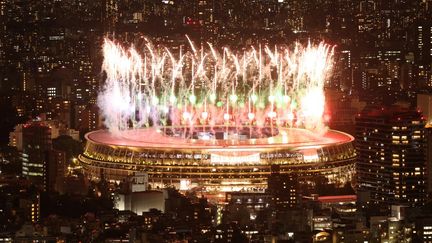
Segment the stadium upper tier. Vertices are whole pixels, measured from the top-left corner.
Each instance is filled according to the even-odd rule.
[[[271,171],[271,165],[279,165],[281,173],[295,173],[299,176],[306,178],[316,175],[326,176],[329,180],[342,181],[349,180],[356,155],[353,145],[354,138],[350,135],[339,131],[329,130],[323,134],[317,134],[309,130],[296,128],[246,127],[240,128],[225,126],[213,127],[196,127],[192,130],[187,127],[176,127],[148,128],[124,131],[119,135],[115,135],[105,130],[92,131],[86,135],[87,142],[84,153],[79,157],[87,174],[94,178],[100,178],[102,173],[106,179],[120,181],[138,171],[148,172],[150,185],[157,186],[173,185],[179,187],[203,187],[207,190],[219,190],[226,191],[265,187],[267,178]]]

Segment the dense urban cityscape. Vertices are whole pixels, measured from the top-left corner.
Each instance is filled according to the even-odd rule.
[[[432,0],[76,0],[0,0],[0,242],[347,242],[432,242]]]

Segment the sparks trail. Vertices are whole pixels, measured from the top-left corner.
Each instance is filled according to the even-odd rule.
[[[247,51],[237,52],[224,48],[219,52],[210,42],[205,46],[198,47],[188,38],[191,51],[184,52],[181,47],[179,52],[173,53],[167,48],[156,48],[148,41],[144,50],[137,50],[133,47],[125,48],[111,40],[105,39],[103,49],[104,58],[103,69],[107,76],[105,83],[98,97],[98,104],[105,119],[105,125],[114,133],[129,129],[150,126],[180,125],[185,126],[206,125],[210,126],[225,125],[241,127],[249,125],[260,126],[277,126],[300,127],[316,131],[325,131],[325,125],[323,120],[325,100],[323,88],[332,68],[333,48],[323,43],[316,45],[310,43],[305,46],[295,42],[292,48],[262,46],[252,47]]]

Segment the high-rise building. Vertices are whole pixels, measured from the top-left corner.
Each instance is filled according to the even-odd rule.
[[[432,95],[426,94],[418,94],[417,97],[417,107],[423,114],[425,118],[427,124],[426,125],[425,134],[427,142],[426,172],[427,184],[427,191],[429,195],[432,195]]]
[[[425,121],[420,112],[407,108],[397,106],[385,107],[376,107],[368,106],[360,113],[356,119],[356,147],[358,155],[357,160],[357,185],[359,195],[368,195],[369,202],[384,207],[397,204],[411,206],[423,205],[426,198],[426,182],[425,184],[426,162]]]
[[[432,53],[432,25],[427,22],[422,23],[418,23],[416,26],[415,41],[416,46],[415,57],[415,61],[417,69],[415,75],[419,81],[419,86],[425,86],[432,87],[432,73],[431,69]]]
[[[42,186],[46,190],[45,179],[45,173],[46,175],[48,161],[47,160],[47,152],[51,149],[52,145],[51,134],[51,129],[47,126],[42,123],[38,122],[33,122],[33,123],[24,125],[22,131],[23,136],[22,171],[23,175],[36,184]]]
[[[93,105],[77,105],[75,106],[74,117],[75,117],[73,126],[76,130],[80,131],[81,134],[85,134],[87,132],[95,130],[101,126],[102,122],[101,123],[101,118],[99,115],[99,111],[97,106]]]
[[[52,149],[52,139],[57,137],[60,135],[58,127],[55,126],[47,122],[37,121],[22,125],[22,174],[35,184],[47,191],[61,191],[67,167],[66,160],[66,152]]]
[[[298,179],[294,175],[282,174],[281,175],[279,166],[274,165],[271,169],[272,170],[270,175],[268,178],[268,191],[272,196],[272,202],[276,208],[281,209],[293,208],[297,206],[299,198],[298,197],[299,193],[298,190]]]
[[[19,207],[22,212],[23,212],[23,216],[26,221],[34,223],[38,223],[40,219],[41,215],[40,208],[40,194],[38,193],[30,193],[30,194],[24,197],[19,199]]]
[[[426,124],[427,150],[427,163],[426,168],[427,192],[430,198],[431,196],[432,198],[432,127],[429,123],[427,126]]]
[[[54,149],[49,151],[48,155],[48,159],[47,170],[45,176],[45,182],[47,186],[47,190],[50,191],[62,191],[63,187],[63,184],[65,177],[67,169],[66,160],[66,154],[64,151],[54,150]]]
[[[427,215],[422,215],[416,218],[415,221],[415,231],[417,235],[418,238],[415,240],[419,240],[421,242],[432,242],[432,220],[431,215],[425,214]]]
[[[6,55],[5,50],[7,32],[6,25],[6,0],[0,0],[0,58],[1,72],[2,70],[0,77],[0,89],[2,86],[2,79],[4,78],[2,74],[3,74],[5,70],[4,70],[6,59],[5,60]]]
[[[106,27],[108,30],[109,31],[113,29],[118,20],[119,15],[118,8],[118,1],[116,0],[106,0],[104,1],[103,2],[103,17],[104,23]]]
[[[432,95],[428,94],[418,94],[417,97],[417,107],[422,113],[426,120],[426,124],[427,122],[428,124],[432,122]]]
[[[22,151],[23,147],[23,124],[18,124],[13,131],[9,133],[9,146],[14,147],[16,147],[18,151]]]

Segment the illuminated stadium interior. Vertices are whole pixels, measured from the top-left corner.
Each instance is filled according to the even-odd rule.
[[[202,127],[195,129],[193,134],[188,133],[188,129],[184,127],[167,127],[160,129],[150,128],[124,131],[122,136],[112,134],[105,130],[91,132],[86,135],[87,143],[84,153],[79,157],[87,174],[95,179],[99,179],[103,173],[106,179],[113,181],[121,181],[137,171],[147,172],[149,176],[149,184],[153,187],[160,187],[173,186],[182,190],[187,190],[195,188],[204,191],[238,191],[261,190],[266,188],[271,165],[275,164],[280,166],[281,173],[294,173],[305,180],[311,179],[315,176],[326,176],[331,183],[343,184],[350,180],[353,169],[355,154],[352,136],[338,131],[329,130],[323,135],[315,133],[305,129],[287,128],[269,129],[241,129],[241,133],[227,127],[220,127],[213,129]],[[184,138],[185,134],[191,135],[193,138]],[[219,139],[208,139],[213,136]]]

